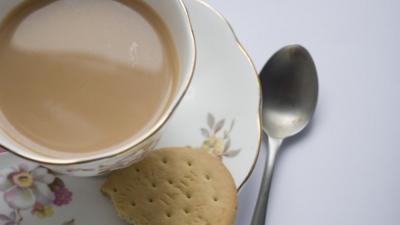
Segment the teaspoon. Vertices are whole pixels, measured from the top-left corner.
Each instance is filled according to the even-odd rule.
[[[272,56],[261,71],[260,76],[262,91],[263,102],[262,107],[262,115],[263,129],[268,138],[268,154],[258,198],[252,220],[251,225],[264,225],[268,201],[270,187],[276,160],[281,145],[284,139],[294,135],[303,130],[308,124],[312,117],[315,110],[318,96],[318,81],[316,68],[312,58],[308,51],[304,47],[297,45],[290,45],[281,49]]]

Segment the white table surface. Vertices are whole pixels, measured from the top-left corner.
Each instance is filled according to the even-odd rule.
[[[276,225],[400,225],[400,219],[400,33],[400,1],[396,0],[221,0],[207,0],[210,4],[224,14],[231,23],[243,45],[248,50],[259,71],[272,53],[288,43],[299,43],[307,47],[313,56],[319,73],[320,95],[317,111],[311,128],[302,135],[287,142],[277,164],[270,197],[267,224]],[[255,171],[240,195],[237,225],[249,225],[259,185],[266,149],[264,145]]]

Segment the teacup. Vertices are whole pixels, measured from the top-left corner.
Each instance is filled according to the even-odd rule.
[[[163,132],[163,127],[171,120],[169,120],[185,94],[190,84],[194,72],[196,52],[194,38],[190,21],[187,11],[182,0],[171,0],[167,1],[151,0],[142,0],[149,6],[159,15],[169,30],[176,48],[179,61],[179,72],[176,93],[170,103],[156,122],[149,128],[135,139],[124,145],[109,151],[101,151],[82,154],[58,155],[47,155],[32,151],[19,144],[4,131],[0,128],[0,146],[12,153],[29,161],[33,161],[54,171],[64,174],[76,176],[94,176],[103,174],[113,170],[128,166],[144,157],[148,153],[154,149]],[[13,1],[0,1],[0,21],[4,20],[9,13],[16,7],[25,1],[23,0],[17,0]]]

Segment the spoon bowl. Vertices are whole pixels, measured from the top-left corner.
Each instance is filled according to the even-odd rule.
[[[268,136],[276,138],[285,138],[293,135],[301,131],[308,123],[312,117],[317,102],[318,88],[317,71],[311,56],[304,47],[297,45],[291,45],[283,48],[273,55],[264,67],[260,76],[263,94],[263,104],[262,115],[264,130]]]

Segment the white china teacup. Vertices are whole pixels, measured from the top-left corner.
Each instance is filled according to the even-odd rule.
[[[154,0],[142,0],[156,11],[169,29],[177,51],[179,63],[179,73],[178,87],[174,98],[171,103],[156,123],[139,137],[125,145],[105,152],[100,151],[98,152],[66,155],[54,156],[43,155],[29,150],[14,142],[5,132],[0,129],[0,146],[12,153],[29,161],[33,161],[54,171],[64,174],[76,176],[94,176],[103,174],[113,170],[128,166],[142,158],[147,153],[154,149],[163,132],[163,126],[170,121],[169,119],[179,104],[190,84],[194,72],[196,51],[193,33],[188,14],[182,0],[170,0],[166,1]],[[25,0],[14,0],[12,1],[0,1],[0,22],[16,7]]]

